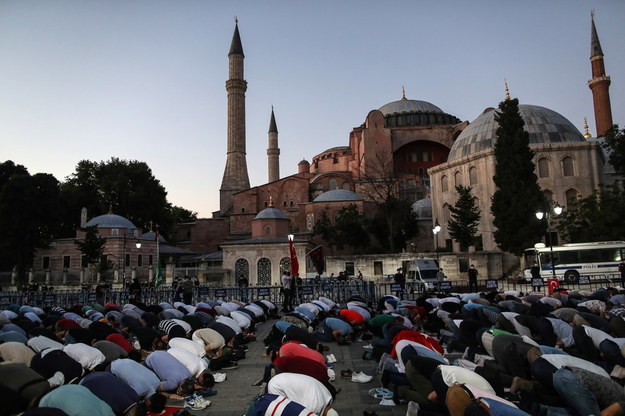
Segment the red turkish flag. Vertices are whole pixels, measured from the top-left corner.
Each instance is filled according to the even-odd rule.
[[[292,237],[289,237],[289,244],[290,260],[291,272],[291,276],[296,276],[299,272],[299,265],[296,251],[295,250]]]

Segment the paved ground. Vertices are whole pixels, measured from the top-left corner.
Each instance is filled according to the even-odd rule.
[[[363,416],[363,411],[371,412],[375,411],[378,416],[405,416],[407,406],[403,404],[398,406],[379,406],[380,400],[369,397],[368,392],[371,388],[380,387],[379,376],[375,376],[371,382],[362,384],[351,382],[351,379],[344,379],[340,377],[341,370],[348,369],[355,371],[361,371],[369,375],[374,375],[377,367],[377,362],[370,360],[362,360],[364,350],[362,346],[369,343],[356,341],[346,346],[340,346],[335,343],[329,343],[330,351],[325,354],[332,353],[338,358],[334,368],[337,376],[334,385],[341,390],[333,404],[333,408],[337,411],[340,416]],[[269,358],[260,356],[264,353],[264,345],[262,341],[275,321],[271,320],[257,326],[257,341],[248,344],[249,349],[244,360],[239,361],[239,368],[235,370],[226,370],[228,377],[224,383],[216,384],[214,388],[218,391],[217,395],[210,397],[211,405],[204,410],[190,412],[196,415],[229,416],[241,416],[245,414],[248,404],[259,392],[261,388],[251,385],[262,376],[265,365],[269,363]],[[180,403],[172,402],[172,406]]]

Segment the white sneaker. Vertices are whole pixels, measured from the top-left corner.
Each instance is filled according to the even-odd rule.
[[[193,395],[186,398],[185,397],[184,403],[185,401],[184,407],[185,409],[196,410],[202,410],[206,408],[210,403],[210,401],[204,400],[202,397]]]
[[[333,369],[329,368],[328,367],[327,371],[329,379],[330,383],[331,382],[335,381],[336,377],[335,371]]]
[[[330,356],[332,360],[333,363],[336,363],[337,361],[337,360],[334,354],[330,354]]]
[[[419,404],[413,401],[409,401],[408,404],[407,409],[406,416],[417,416],[420,409],[420,408]]]
[[[216,383],[220,383],[225,381],[227,377],[228,376],[224,373],[213,373],[214,381]]]
[[[363,349],[368,350],[373,350],[373,345],[371,344],[367,344],[369,345],[365,345],[364,344]]]
[[[63,385],[65,381],[64,375],[65,374],[57,370],[54,375],[47,380],[51,387],[54,388]]]
[[[326,356],[326,362],[331,364],[336,362],[337,361],[333,354],[330,354]]]
[[[351,382],[362,383],[367,383],[371,381],[373,377],[365,374],[366,373],[360,372],[356,372],[352,374]]]

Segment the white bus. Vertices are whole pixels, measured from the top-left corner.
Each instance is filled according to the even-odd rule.
[[[625,256],[625,241],[607,241],[603,242],[573,243],[559,246],[548,247],[541,243],[536,244],[534,248],[526,249],[524,253],[524,275],[528,281],[532,279],[530,269],[535,262],[539,265],[542,278],[552,278],[554,269],[557,278],[566,283],[578,283],[581,275],[610,280],[619,279],[618,264]],[[552,255],[554,264],[552,265]]]

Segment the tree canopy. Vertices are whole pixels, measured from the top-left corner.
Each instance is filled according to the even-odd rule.
[[[496,132],[496,142],[494,147],[495,165],[495,174],[493,179],[497,188],[492,198],[491,211],[494,217],[493,222],[496,228],[494,235],[496,241],[501,250],[518,255],[522,254],[524,249],[531,247],[546,233],[545,224],[536,218],[535,213],[539,210],[544,210],[545,204],[545,197],[537,183],[533,158],[533,153],[529,146],[529,133],[523,129],[525,124],[519,112],[518,99],[507,99],[499,104],[499,111],[495,114],[495,119],[499,125]]]
[[[557,230],[565,240],[572,243],[579,242],[622,240],[625,235],[625,223],[622,218],[622,212],[625,205],[625,190],[622,183],[616,183],[615,185],[607,187],[584,198],[568,201],[567,208],[555,221]]]
[[[608,151],[608,160],[615,170],[616,174],[622,177],[625,177],[625,129],[619,130],[619,125],[614,125],[605,133],[604,138],[603,147]]]
[[[476,236],[481,213],[476,204],[475,199],[471,193],[472,188],[458,185],[455,189],[459,196],[454,206],[450,206],[451,218],[448,224],[449,233],[452,238],[459,243],[461,247],[467,247],[475,245],[477,241]]]
[[[369,243],[369,235],[366,228],[367,221],[354,204],[350,204],[335,213],[334,218],[334,224],[330,219],[326,210],[322,211],[321,217],[315,224],[313,231],[316,235],[321,235],[328,245],[342,251],[347,246],[360,250],[366,248]]]
[[[0,235],[0,269],[7,270],[17,266],[18,279],[21,285],[25,282],[27,268],[32,265],[32,260],[37,248],[44,247],[52,241],[58,229],[58,220],[60,213],[59,183],[52,175],[39,173],[31,176],[22,166],[14,170],[12,175],[6,173],[13,168],[4,169],[12,164],[5,162],[1,168],[4,182],[0,190],[0,227],[3,231]]]

